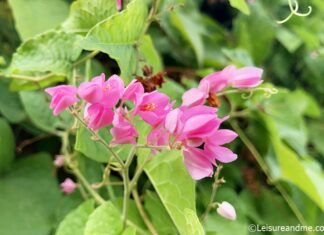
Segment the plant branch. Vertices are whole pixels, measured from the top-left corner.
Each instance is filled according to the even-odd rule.
[[[123,169],[122,173],[124,185],[123,207],[122,214],[122,215],[124,227],[126,226],[127,217],[128,211],[128,207],[130,194],[129,177],[129,168],[134,158],[136,152],[136,148],[137,147],[133,146],[127,158],[125,166]]]
[[[203,220],[205,220],[210,211],[213,207],[213,205],[215,198],[217,190],[220,185],[226,181],[223,178],[219,179],[220,173],[223,167],[222,165],[219,165],[214,175],[214,181],[212,185],[212,191],[209,202],[204,213],[203,214],[201,218]]]
[[[138,193],[137,189],[133,189],[132,192],[133,197],[136,205],[141,216],[144,222],[148,228],[152,235],[158,235],[158,233],[156,229],[150,220],[144,209],[139,196]]]
[[[269,182],[273,184],[282,195],[285,200],[299,221],[302,225],[307,226],[307,223],[303,215],[298,208],[291,197],[285,189],[281,185],[279,182],[275,182],[270,174],[269,170],[266,164],[257,150],[249,139],[244,133],[243,131],[235,121],[230,121],[230,125],[231,125],[235,132],[237,132],[240,138],[244,144],[257,161],[260,167],[269,180]]]
[[[124,169],[125,165],[124,163],[120,158],[113,150],[107,142],[96,132],[90,128],[88,128],[87,123],[81,118],[77,112],[77,111],[70,107],[70,111],[73,116],[90,132],[92,133],[96,140],[97,140],[102,144],[105,146],[115,159]]]

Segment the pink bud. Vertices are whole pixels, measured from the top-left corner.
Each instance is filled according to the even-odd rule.
[[[61,189],[64,193],[69,194],[73,192],[76,188],[77,186],[75,182],[71,179],[70,178],[66,178],[60,185]]]
[[[261,78],[263,71],[262,69],[255,67],[243,67],[245,68],[237,69],[235,72],[234,78],[233,76],[230,81],[231,86],[235,87],[236,88],[252,88],[257,86],[261,84],[262,82]]]
[[[52,96],[52,101],[51,99],[50,107],[53,111],[53,113],[55,116],[66,109],[68,107],[74,104],[80,100],[76,97],[77,92],[77,88],[71,85],[60,85],[58,86],[45,89],[45,92]]]
[[[117,8],[118,11],[122,10],[122,0],[116,0],[116,4]]]
[[[230,220],[235,220],[236,218],[236,213],[234,207],[229,203],[225,201],[223,201],[223,202],[219,204],[217,209],[217,213],[223,217]]]
[[[53,162],[54,166],[60,168],[58,167],[62,167],[64,164],[64,155],[56,155],[55,160]]]

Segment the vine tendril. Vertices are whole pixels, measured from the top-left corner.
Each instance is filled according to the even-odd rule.
[[[262,91],[264,92],[264,96],[265,98],[269,98],[273,95],[277,94],[278,92],[279,91],[275,88],[255,88],[257,89],[252,89],[241,95],[242,99],[250,99],[253,95],[255,91]]]
[[[290,13],[285,19],[277,21],[278,24],[282,24],[286,22],[294,15],[302,17],[305,17],[311,14],[312,10],[312,7],[310,6],[308,6],[308,12],[304,13],[302,13],[298,12],[299,8],[299,5],[297,0],[288,0],[288,4],[291,12]]]

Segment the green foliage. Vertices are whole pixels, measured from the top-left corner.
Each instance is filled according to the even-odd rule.
[[[74,125],[71,115],[66,111],[55,118],[49,108],[49,99],[42,89],[53,84],[66,83],[76,85],[104,71],[110,74],[120,72],[125,84],[143,73],[142,68],[149,65],[155,73],[167,71],[166,82],[158,90],[165,93],[179,105],[184,90],[197,86],[199,79],[232,63],[239,67],[256,65],[264,69],[262,88],[277,88],[279,93],[268,98],[260,91],[256,92],[247,100],[239,94],[232,94],[221,100],[220,115],[230,113],[260,155],[245,146],[246,142],[239,139],[230,147],[239,155],[238,160],[233,164],[224,165],[221,175],[227,182],[218,189],[215,201],[229,201],[236,207],[237,221],[229,221],[219,216],[213,208],[205,220],[199,220],[209,201],[212,182],[209,178],[195,183],[184,168],[182,152],[178,150],[159,152],[144,168],[145,173],[136,184],[146,214],[160,235],[181,234],[188,235],[205,234],[248,234],[248,224],[289,225],[303,224],[296,216],[296,211],[300,213],[308,225],[318,225],[324,221],[323,139],[324,67],[324,26],[324,6],[321,0],[314,0],[309,3],[313,8],[312,14],[304,18],[295,16],[281,26],[275,22],[290,13],[286,0],[276,4],[273,0],[256,1],[234,0],[224,1],[169,0],[159,1],[157,13],[149,9],[157,2],[145,0],[124,1],[123,11],[118,12],[115,0],[68,0],[34,1],[11,0],[0,2],[0,209],[0,235],[30,235],[58,234],[93,235],[116,234],[131,235],[149,233],[133,199],[129,201],[127,227],[123,227],[121,214],[123,189],[119,184],[122,176],[113,169],[117,166],[113,161],[109,173],[104,163],[108,163],[112,155],[100,141],[94,140],[89,131],[82,126]],[[36,154],[29,156],[15,152],[15,141],[28,153],[38,152],[40,148],[54,154],[64,152],[67,166],[54,170],[48,154]],[[70,195],[60,196],[56,177],[61,181],[65,177],[72,177],[81,187]],[[89,188],[109,202],[95,208],[94,201],[83,199],[90,197]],[[131,145],[113,147],[122,160],[126,161]],[[148,149],[138,149],[136,163],[140,165],[151,155]],[[139,126],[136,121],[137,130],[142,133],[140,143],[144,144],[150,127],[146,124]],[[73,167],[77,167],[89,184],[87,188],[78,177],[72,176]],[[112,140],[108,127],[97,132],[108,143]],[[268,174],[273,185],[280,183],[286,194],[268,184]],[[133,160],[130,169],[131,178],[137,169]],[[300,10],[306,9],[308,3],[300,2]],[[63,131],[68,137],[60,147]],[[261,161],[265,166],[266,172],[258,165]],[[48,134],[55,137],[39,140]],[[80,57],[82,50],[90,51]]]
[[[68,4],[63,0],[56,0],[46,1],[46,5],[43,0],[23,1],[25,0],[9,0],[10,5],[13,11],[14,16],[17,30],[22,40],[26,40],[31,37],[35,36],[35,35],[56,27],[65,19],[68,13]]]
[[[3,116],[11,122],[14,123],[18,123],[24,120],[26,117],[25,111],[24,111],[18,94],[10,91],[8,81],[4,80],[0,80],[0,111]]]
[[[250,11],[248,6],[245,0],[231,0],[229,1],[231,6],[238,9],[239,10],[245,14],[248,15],[250,14]]]
[[[53,116],[52,110],[49,107],[49,101],[47,95],[42,91],[23,91],[19,93],[25,110],[31,122],[37,127],[47,132],[54,133],[58,130],[66,129],[72,126],[73,122],[71,115],[66,112],[58,116]]]
[[[1,118],[0,119],[0,174],[1,174],[9,169],[14,159],[15,155],[15,142],[14,135],[11,128],[9,124],[5,119]]]
[[[116,3],[110,0],[79,0],[74,2],[71,6],[70,14],[68,19],[64,22],[62,26],[64,30],[75,32],[87,33],[89,30],[99,22],[106,19],[111,16],[117,12]]]
[[[52,171],[53,173],[52,161],[49,155],[44,153],[40,153],[26,157],[15,162],[10,172],[4,176],[1,177],[0,184],[1,197],[0,204],[0,209],[3,213],[0,213],[0,233],[6,235],[6,234],[25,235],[40,235],[49,234],[53,225],[53,221],[54,211],[60,197],[60,194],[56,180],[53,176]]]
[[[177,151],[165,151],[155,156],[145,167],[145,172],[153,185],[170,216],[177,228],[180,234],[201,234],[203,230],[195,212],[195,183],[188,174],[183,164],[181,152]],[[139,153],[141,157],[141,161],[148,157],[148,152],[144,151]]]
[[[57,230],[56,235],[82,235],[84,234],[85,224],[88,218],[93,211],[94,209],[94,202],[91,200],[87,200],[89,201],[86,201],[77,208],[69,213],[60,224]]]
[[[82,37],[72,34],[55,31],[51,31],[37,36],[24,42],[17,50],[13,57],[12,61],[9,67],[7,76],[20,77],[22,81],[17,81],[11,86],[15,89],[19,89],[23,88],[28,89],[35,87],[37,88],[50,85],[52,83],[64,80],[64,77],[71,75],[72,64],[79,56],[81,52],[81,48],[77,45]],[[28,77],[28,76],[33,78],[24,80],[24,77]]]
[[[101,22],[91,29],[85,38],[82,44],[82,47],[87,50],[98,50],[104,52],[117,61],[121,71],[121,76],[124,80],[129,81],[131,80],[131,75],[135,72],[136,66],[136,48],[135,46],[143,35],[145,29],[147,14],[147,7],[144,0],[134,0],[128,5],[127,9]],[[121,27],[124,33],[120,33]]]
[[[112,202],[108,202],[98,207],[90,216],[86,224],[84,235],[119,235],[123,230],[123,225],[120,212],[118,210],[113,204]]]

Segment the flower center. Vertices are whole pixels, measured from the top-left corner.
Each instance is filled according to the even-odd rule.
[[[104,86],[102,88],[103,93],[104,92],[108,92],[106,91],[110,90],[110,86],[108,85]]]
[[[152,103],[147,103],[149,104],[145,104],[141,106],[140,110],[143,111],[152,111],[156,109],[156,104]]]

